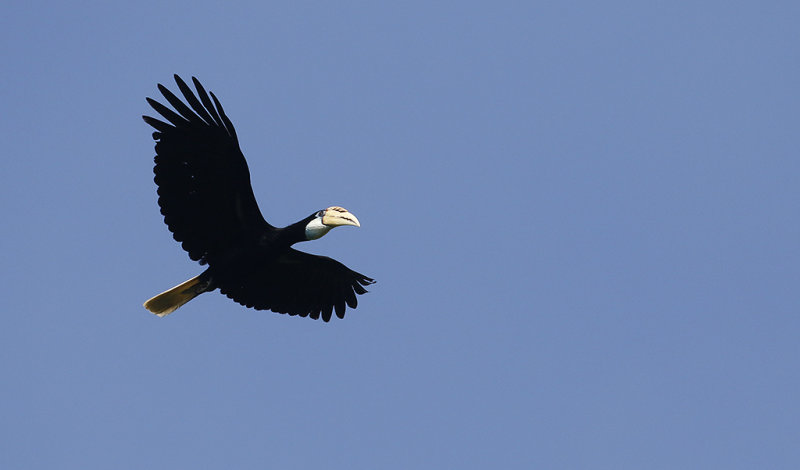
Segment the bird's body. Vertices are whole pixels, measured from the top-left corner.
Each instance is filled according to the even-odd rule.
[[[148,102],[167,122],[143,115],[144,120],[156,130],[155,182],[158,186],[159,202],[166,225],[192,259],[209,266],[202,274],[147,301],[144,307],[161,316],[168,314],[201,293],[219,288],[222,293],[239,303],[253,308],[329,320],[334,310],[341,319],[344,315],[345,305],[356,308],[356,294],[367,292],[363,287],[375,281],[330,258],[305,253],[291,248],[296,243],[319,238],[335,226],[348,225],[360,226],[358,220],[343,208],[335,206],[316,212],[294,224],[281,228],[274,227],[264,219],[255,199],[250,182],[250,174],[233,126],[213,92],[210,99],[198,80],[192,78],[198,96],[176,75],[175,80],[189,106],[160,84],[159,89],[177,113],[148,97]]]

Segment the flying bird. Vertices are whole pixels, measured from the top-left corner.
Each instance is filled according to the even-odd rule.
[[[339,226],[360,226],[358,219],[344,208],[335,205],[315,212],[293,224],[282,228],[274,227],[264,219],[256,201],[250,182],[250,172],[240,148],[235,129],[216,96],[207,92],[196,78],[192,78],[197,94],[177,75],[173,76],[186,103],[159,83],[157,87],[175,111],[148,97],[147,101],[164,120],[143,116],[144,121],[155,129],[155,182],[158,187],[158,202],[167,227],[192,260],[208,267],[201,274],[146,301],[143,307],[162,318],[200,294],[218,289],[223,294],[246,307],[329,321],[334,313],[343,319],[347,307],[356,308],[358,298],[374,280],[330,258],[307,253],[291,248],[296,243],[318,239]]]

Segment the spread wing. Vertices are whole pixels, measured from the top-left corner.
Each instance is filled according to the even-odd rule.
[[[330,258],[289,249],[286,253],[278,257],[275,262],[242,280],[235,282],[217,281],[221,292],[238,303],[260,310],[267,310],[316,319],[322,318],[326,322],[330,320],[334,309],[337,317],[344,318],[346,307],[355,308],[357,304],[356,294],[363,294],[367,292],[364,286],[372,284],[374,280],[349,269],[343,264]]]
[[[193,260],[199,261],[203,264],[222,258],[232,250],[254,242],[255,234],[274,229],[264,219],[259,209],[252,190],[248,166],[239,146],[235,130],[216,97],[211,92],[211,99],[197,79],[191,78],[197,91],[197,97],[181,78],[175,75],[175,80],[188,106],[160,83],[158,88],[175,111],[148,97],[147,102],[161,115],[166,122],[147,116],[142,118],[156,130],[153,134],[156,152],[154,173],[159,195],[158,202],[168,228]]]

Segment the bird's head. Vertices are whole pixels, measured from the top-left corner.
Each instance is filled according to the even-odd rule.
[[[349,225],[360,227],[360,223],[356,217],[345,209],[337,206],[333,206],[319,211],[312,215],[310,220],[305,227],[306,240],[314,240],[323,236],[334,227]]]

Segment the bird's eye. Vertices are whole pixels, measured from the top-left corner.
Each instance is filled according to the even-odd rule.
[[[325,210],[321,210],[317,212],[316,216],[319,217],[323,217],[325,213]]]

